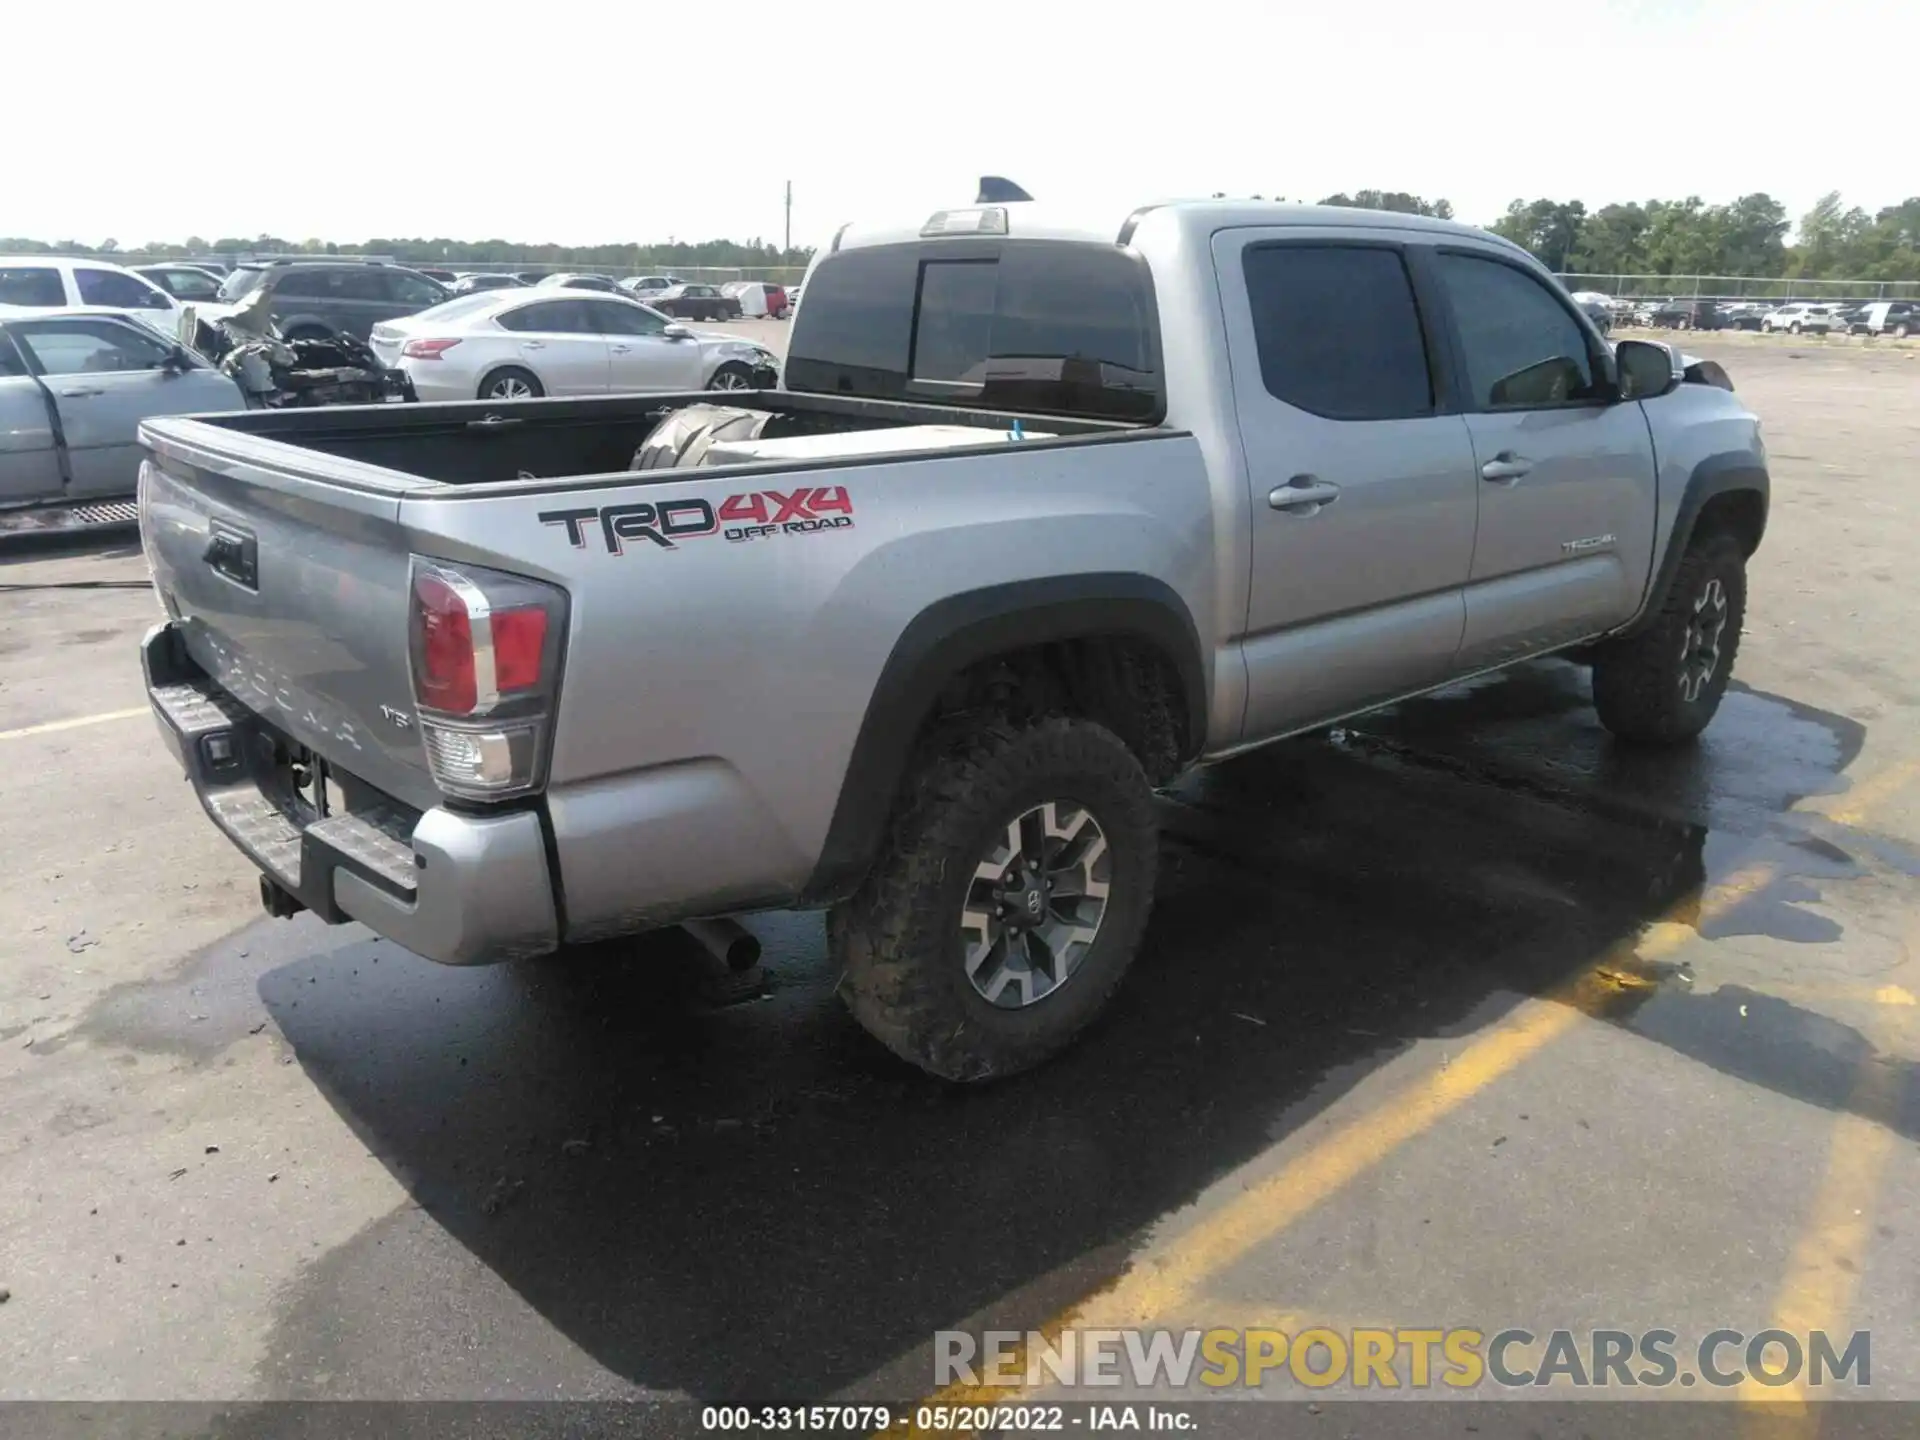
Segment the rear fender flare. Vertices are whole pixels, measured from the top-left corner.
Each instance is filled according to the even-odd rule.
[[[1705,506],[1716,497],[1733,492],[1757,493],[1761,509],[1760,533],[1763,537],[1770,500],[1770,477],[1762,461],[1751,452],[1736,451],[1711,455],[1696,465],[1690,474],[1652,584],[1648,588],[1639,614],[1616,634],[1628,637],[1644,629],[1659,613]],[[1756,536],[1755,550],[1761,537]]]
[[[1144,640],[1166,655],[1177,669],[1186,709],[1188,760],[1204,742],[1207,728],[1206,678],[1198,632],[1189,609],[1171,585],[1137,573],[1100,573],[1054,577],[993,586],[948,597],[923,609],[901,633],[875,685],[841,783],[839,796],[817,864],[802,893],[802,904],[819,905],[841,900],[859,887],[878,852],[916,740],[947,682],[968,668],[993,656],[1052,642],[1110,637]]]

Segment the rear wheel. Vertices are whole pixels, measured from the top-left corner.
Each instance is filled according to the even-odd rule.
[[[1596,646],[1592,669],[1593,696],[1599,718],[1609,731],[1623,740],[1652,745],[1670,745],[1693,739],[1710,723],[1725,692],[1738,649],[1746,599],[1745,554],[1737,539],[1722,530],[1696,537],[1684,555],[1657,616],[1640,634]]]
[[[1794,321],[1788,326],[1789,333],[1795,335],[1802,333],[1803,327],[1800,321]]]
[[[830,914],[828,932],[842,996],[862,1026],[896,1054],[938,1077],[978,1082],[1027,1070],[1069,1045],[1102,1011],[1137,951],[1150,909],[1157,862],[1157,834],[1151,787],[1136,757],[1114,733],[1089,721],[1053,717],[1024,727],[989,721],[956,753],[933,759],[909,779],[884,852],[858,893]]]
[[[1905,323],[1900,323],[1895,326],[1892,332],[1895,339],[1905,339],[1912,333],[1909,325]]]
[[[744,365],[730,362],[721,366],[709,381],[707,388],[713,391],[749,390],[753,388],[753,379],[751,371]]]
[[[478,399],[514,400],[544,396],[544,388],[538,378],[530,372],[519,367],[503,367],[490,372],[482,381],[478,390]]]

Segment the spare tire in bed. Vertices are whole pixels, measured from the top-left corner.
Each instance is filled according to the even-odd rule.
[[[638,471],[666,468],[685,468],[703,465],[709,446],[720,440],[734,441],[758,438],[774,415],[765,411],[700,403],[677,410],[658,424],[648,435],[633,457],[631,468]]]

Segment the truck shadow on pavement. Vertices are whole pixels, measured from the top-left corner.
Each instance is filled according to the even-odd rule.
[[[1701,927],[1708,936],[1759,934],[1818,946],[1840,928],[1808,905],[1822,881],[1862,874],[1864,861],[1795,801],[1844,788],[1864,732],[1845,719],[1737,688],[1698,749],[1639,755],[1610,745],[1587,711],[1584,674],[1545,664],[1399,708],[1354,728],[1282,744],[1188,778],[1167,801],[1161,896],[1144,951],[1106,1022],[1044,1071],[981,1090],[951,1090],[898,1065],[860,1032],[833,997],[817,916],[763,916],[770,998],[711,1013],[693,1013],[674,994],[675,936],[492,970],[446,970],[364,939],[267,972],[258,990],[300,1062],[414,1201],[311,1267],[269,1343],[268,1392],[286,1396],[690,1394],[703,1400],[848,1395],[898,1401],[925,1389],[930,1332],[956,1323],[1032,1326],[1119,1275],[1142,1228],[1296,1129],[1416,1039],[1473,1030],[1525,995],[1547,993],[1655,917],[1689,922],[1688,898],[1741,867],[1765,862],[1777,878]],[[1692,993],[1684,977],[1657,977],[1612,1015],[1707,1065],[1826,1107],[1849,1105],[1867,1037],[1772,996]],[[1879,1119],[1920,1136],[1920,1081],[1907,1062]],[[499,1304],[500,1281],[532,1309]]]

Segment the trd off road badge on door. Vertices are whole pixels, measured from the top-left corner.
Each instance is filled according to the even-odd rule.
[[[662,549],[675,550],[682,541],[716,535],[735,543],[775,536],[817,533],[852,527],[854,508],[844,486],[801,487],[786,493],[771,490],[727,496],[717,508],[704,498],[690,498],[541,512],[537,518],[545,525],[564,526],[569,542],[576,548],[587,548],[589,529],[598,531],[608,554],[623,555],[628,541],[645,541]]]

